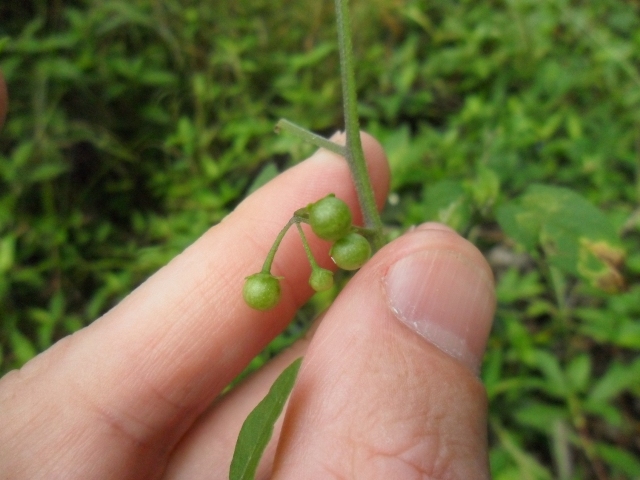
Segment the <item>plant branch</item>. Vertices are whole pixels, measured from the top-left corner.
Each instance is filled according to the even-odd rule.
[[[280,119],[277,123],[275,127],[276,132],[284,131],[285,132],[290,133],[302,140],[321,148],[324,148],[346,158],[347,154],[347,150],[346,147],[337,144],[327,139],[293,123],[285,119]]]
[[[347,160],[357,192],[366,227],[374,230],[375,234],[373,239],[374,249],[378,249],[383,245],[382,222],[378,213],[374,195],[364,156],[360,135],[358,114],[353,52],[351,37],[351,25],[348,7],[348,0],[335,0],[337,20],[343,100],[347,148],[345,159]]]
[[[296,222],[296,226],[298,230],[305,252],[312,268],[313,269],[317,269],[318,265],[312,253],[308,243],[305,235],[299,222]]]
[[[266,258],[262,268],[261,273],[271,274],[271,269],[277,250],[285,235],[291,226],[299,221],[297,216],[295,214],[283,228],[278,235],[275,240]]]

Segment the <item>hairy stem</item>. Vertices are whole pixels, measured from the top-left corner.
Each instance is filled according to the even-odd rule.
[[[378,213],[373,190],[367,169],[360,137],[359,123],[354,67],[354,62],[351,35],[351,25],[348,7],[348,0],[335,0],[337,22],[343,96],[343,102],[347,147],[347,151],[345,157],[350,168],[353,180],[356,188],[366,227],[374,230],[373,245],[376,250],[380,248],[384,242],[382,230],[382,222]]]
[[[277,251],[285,235],[291,226],[299,221],[298,217],[294,215],[283,228],[278,235],[275,240],[266,258],[260,273],[270,274],[272,265]]]
[[[292,134],[302,140],[321,148],[324,148],[330,151],[346,158],[347,154],[347,149],[343,146],[335,143],[325,138],[295,124],[285,119],[280,119],[277,123],[275,129],[277,133],[284,131]]]
[[[313,269],[317,269],[318,265],[313,255],[309,246],[305,235],[299,222],[296,222],[296,226],[298,230],[305,252],[312,268]]]

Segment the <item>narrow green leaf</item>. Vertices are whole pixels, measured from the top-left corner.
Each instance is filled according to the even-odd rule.
[[[565,374],[570,386],[574,392],[583,392],[587,389],[591,375],[592,368],[590,355],[585,354],[581,354],[572,359],[565,369]]]
[[[628,390],[640,384],[640,359],[636,359],[631,365],[615,362],[591,389],[588,399],[594,402],[605,402],[612,399],[624,391]]]
[[[277,176],[279,172],[277,166],[273,162],[269,162],[268,164],[264,166],[260,172],[255,178],[251,184],[247,192],[247,196],[257,190]]]
[[[557,358],[547,351],[541,350],[536,350],[533,357],[535,367],[541,371],[545,381],[542,387],[544,391],[553,396],[559,398],[566,398],[570,391],[570,386]]]
[[[25,335],[18,330],[14,330],[10,336],[10,340],[18,367],[24,364],[32,358],[38,353],[36,348],[31,340]]]
[[[599,456],[612,466],[621,471],[624,475],[628,475],[628,478],[638,478],[640,475],[640,458],[633,453],[617,447],[599,442],[601,443],[596,444],[596,450]]]
[[[248,416],[241,429],[235,449],[230,469],[230,480],[253,480],[261,457],[273,433],[274,425],[281,413],[293,387],[303,358],[298,358],[280,374],[265,397]]]
[[[569,416],[568,410],[563,406],[559,406],[550,402],[534,400],[526,402],[524,405],[513,408],[513,416],[519,424],[525,427],[533,429],[551,436],[553,435],[556,424],[567,420]]]
[[[500,445],[508,454],[517,466],[517,476],[513,477],[523,480],[551,480],[552,476],[548,469],[543,465],[530,453],[525,450],[521,444],[521,440],[509,430],[501,425],[495,417],[490,423],[493,431],[496,435]]]

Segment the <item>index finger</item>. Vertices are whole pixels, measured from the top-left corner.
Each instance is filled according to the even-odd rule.
[[[282,300],[274,310],[265,313],[252,310],[244,304],[241,293],[244,277],[259,270],[276,235],[295,210],[332,192],[347,202],[355,213],[357,200],[346,162],[334,154],[321,150],[308,160],[284,173],[254,193],[220,224],[215,226],[98,321],[54,347],[13,377],[14,398],[21,397],[24,414],[44,418],[65,412],[67,425],[57,426],[55,417],[47,431],[48,439],[40,438],[41,444],[80,443],[79,437],[68,433],[90,430],[98,443],[108,437],[114,439],[113,444],[97,446],[85,439],[81,443],[62,450],[83,458],[78,449],[86,450],[87,459],[106,450],[121,460],[142,461],[141,444],[149,463],[157,462],[158,451],[170,449],[192,422],[261,349],[285,327],[297,309],[312,293],[308,285],[309,265],[299,240],[293,235],[286,235],[274,265],[274,275],[284,275]],[[378,204],[382,206],[388,187],[388,168],[382,149],[371,137],[364,135],[364,148]],[[22,437],[29,434],[29,428],[6,426],[0,434]],[[38,397],[46,399],[47,407],[28,404],[34,395],[35,382]],[[309,238],[313,250],[328,250],[328,243]],[[104,432],[101,439],[95,424],[96,417],[101,420]],[[34,458],[37,453],[25,449],[25,455]],[[64,454],[58,453],[58,466]]]

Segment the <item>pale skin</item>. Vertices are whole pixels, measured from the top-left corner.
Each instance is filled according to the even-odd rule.
[[[296,387],[258,471],[259,479],[488,479],[485,392],[476,374],[492,320],[495,302],[491,271],[478,249],[451,230],[438,224],[421,225],[383,248],[359,271],[309,334],[235,389],[221,396],[221,392],[264,346],[283,330],[312,292],[307,284],[310,268],[296,232],[287,234],[273,264],[273,274],[284,276],[282,301],[269,312],[257,312],[244,305],[241,293],[244,277],[259,270],[271,243],[293,211],[333,192],[357,212],[356,197],[345,161],[322,149],[309,159],[288,170],[246,199],[227,217],[90,326],[62,340],[18,370],[9,373],[0,380],[0,462],[3,479],[226,479],[239,427],[282,369],[299,356],[305,356]],[[379,207],[384,203],[389,183],[389,168],[380,145],[371,137],[363,133],[364,148]],[[431,280],[422,288],[394,290],[390,272],[406,258],[415,265],[426,258]],[[440,330],[417,333],[409,326],[424,306],[429,312],[427,325],[454,326],[460,342]],[[329,269],[328,243],[307,235],[319,264]],[[418,309],[395,308],[396,296],[406,303],[415,292]],[[4,119],[7,103],[4,82],[0,76],[0,120]]]

